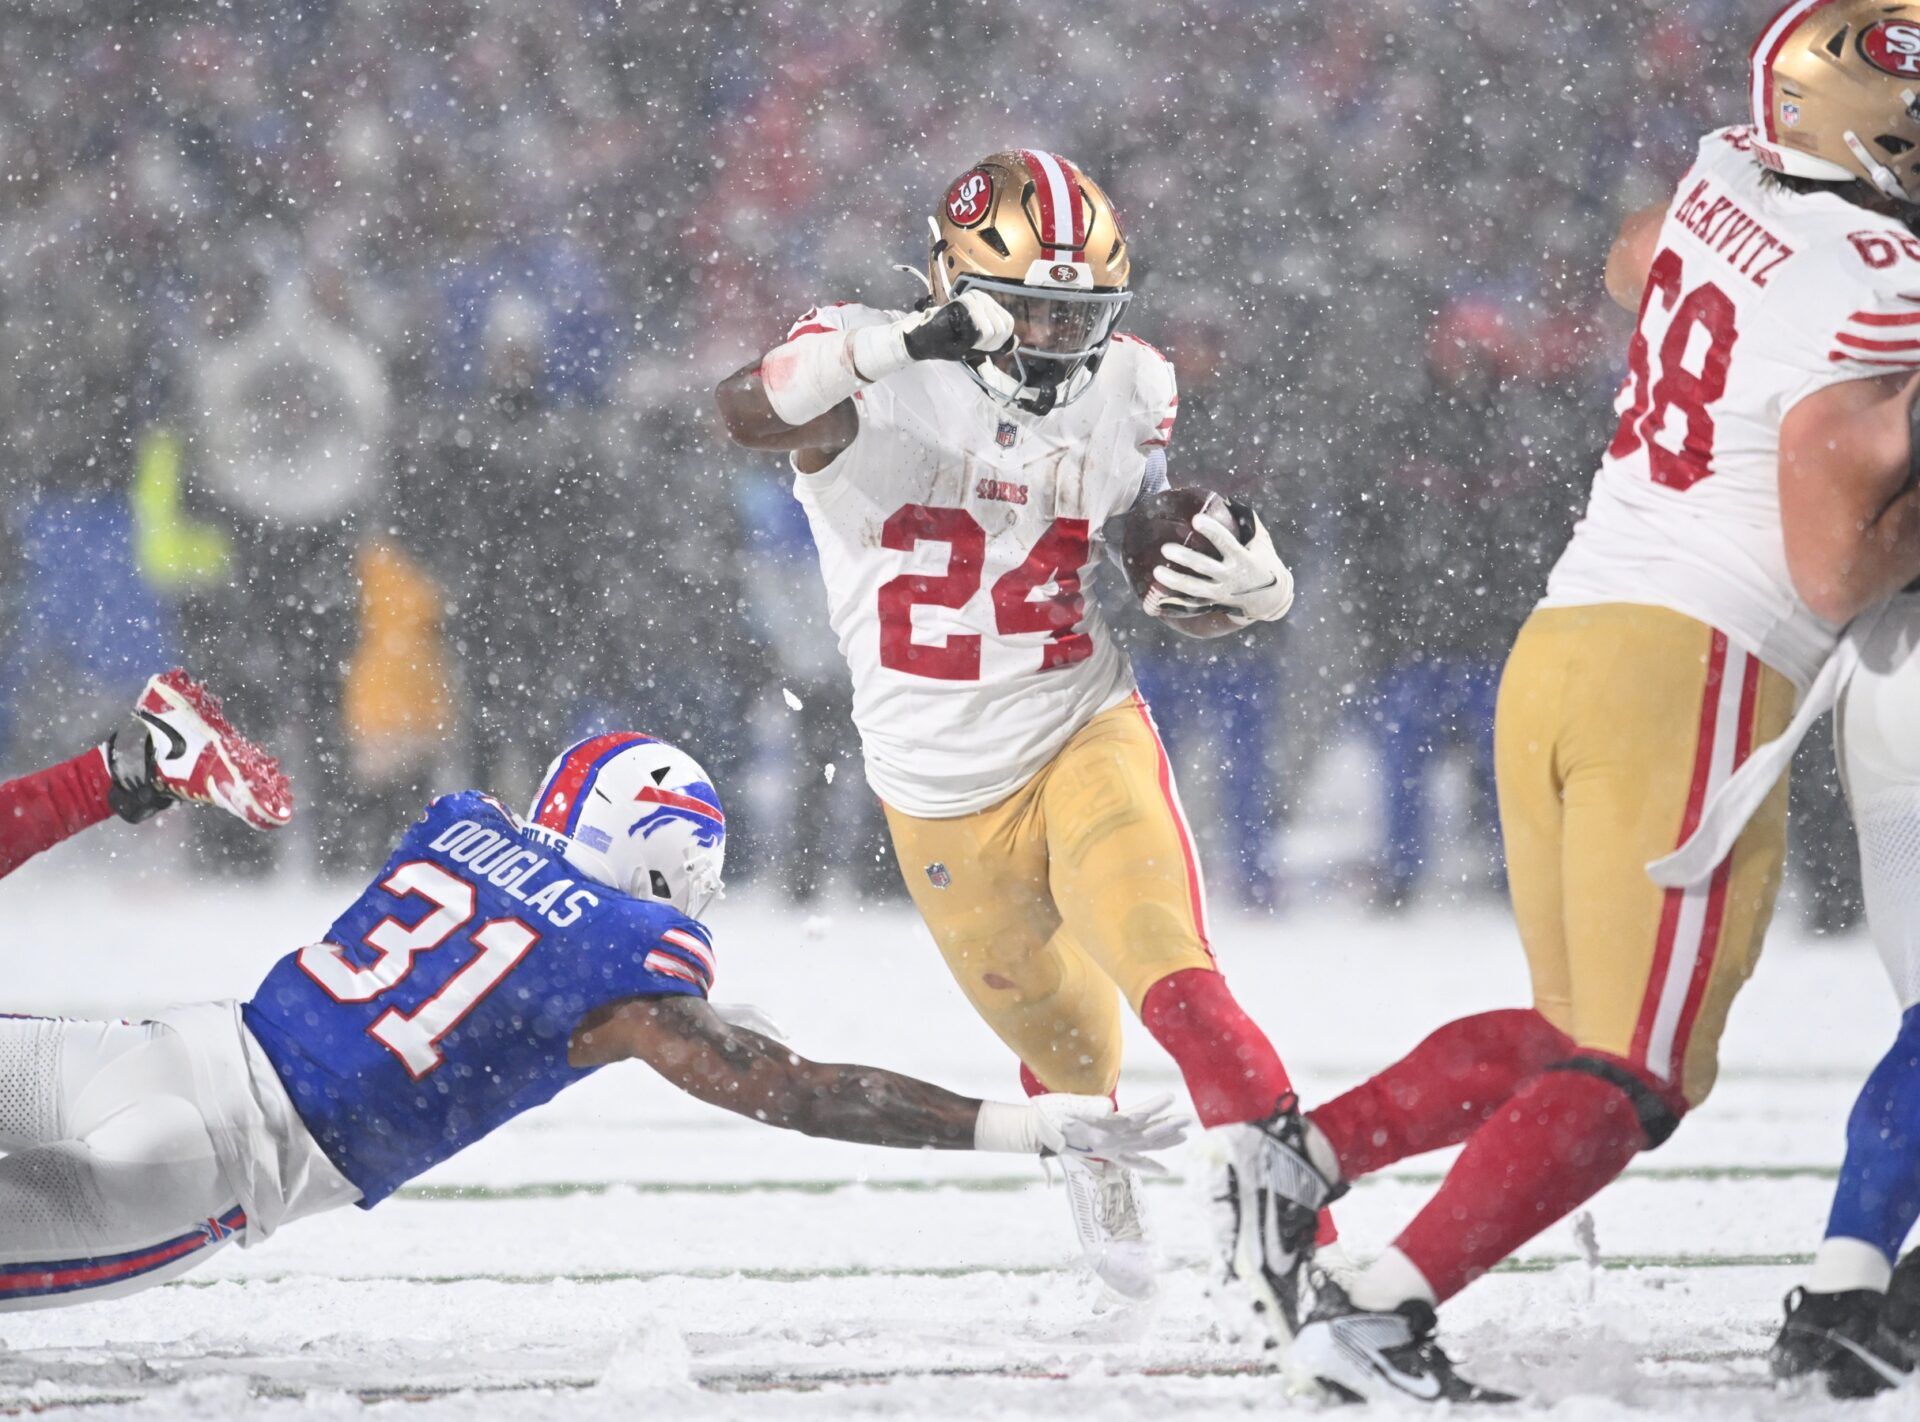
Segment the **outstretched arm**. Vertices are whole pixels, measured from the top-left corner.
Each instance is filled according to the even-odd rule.
[[[812,1063],[763,1035],[725,1023],[705,1000],[687,995],[627,1001],[585,1021],[575,1034],[570,1060],[579,1067],[632,1058],[644,1061],[673,1084],[701,1100],[776,1127],[868,1144],[971,1150],[981,1102],[876,1068]]]
[[[1181,1131],[1151,1107],[1120,1114],[1104,1098],[1057,1095],[1018,1105],[987,1102],[954,1094],[920,1080],[870,1066],[814,1064],[761,1034],[725,1023],[705,1000],[690,995],[628,1000],[590,1015],[573,1034],[571,1064],[585,1068],[633,1058],[645,1061],[672,1083],[700,1099],[770,1125],[821,1137],[894,1147],[1095,1154],[1132,1165],[1146,1164],[1138,1154],[1177,1143]]]

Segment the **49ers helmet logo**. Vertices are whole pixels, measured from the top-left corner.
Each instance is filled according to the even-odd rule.
[[[984,219],[991,206],[992,196],[992,179],[985,170],[975,169],[958,179],[949,190],[945,202],[947,217],[960,227],[972,227]]]
[[[1858,41],[1861,53],[1875,67],[1885,72],[1899,76],[1920,78],[1920,24],[1907,20],[1888,19],[1879,21],[1862,31]]]

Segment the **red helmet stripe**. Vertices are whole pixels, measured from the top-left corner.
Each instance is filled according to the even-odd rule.
[[[1072,261],[1072,225],[1071,186],[1054,155],[1031,150],[1020,151],[1034,181],[1042,242],[1051,249],[1047,258],[1051,261]]]
[[[686,810],[724,825],[725,821],[723,812],[705,801],[679,792],[655,786],[643,786],[635,797],[636,802],[654,803]]]
[[[1051,155],[1059,166],[1066,180],[1070,204],[1070,228],[1074,249],[1081,249],[1087,240],[1088,218],[1077,171],[1071,163],[1056,154]]]
[[[1772,144],[1778,141],[1774,118],[1773,87],[1773,65],[1786,41],[1802,19],[1832,0],[1790,0],[1763,29],[1750,54],[1750,99],[1755,124],[1760,128],[1763,139]]]
[[[613,753],[631,744],[650,742],[653,738],[636,733],[622,732],[604,734],[579,743],[568,751],[542,791],[537,802],[535,824],[563,833],[571,833],[580,800],[587,790],[592,776],[602,762]]]

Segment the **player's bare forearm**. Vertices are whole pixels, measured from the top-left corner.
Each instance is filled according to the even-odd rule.
[[[972,1149],[981,1102],[909,1077],[869,1066],[813,1063],[766,1037],[723,1021],[702,998],[669,997],[629,1001],[589,1020],[576,1032],[569,1060],[580,1067],[633,1058],[645,1061],[671,1082],[701,1100],[770,1125],[822,1137],[890,1147]]]
[[[858,432],[858,415],[849,399],[802,425],[790,425],[775,412],[765,390],[759,362],[728,375],[715,389],[715,400],[725,431],[734,442],[753,449],[802,454],[804,467],[812,461],[804,456],[817,455],[821,467],[850,444]]]
[[[1820,616],[1838,625],[1874,606],[1920,576],[1920,492],[1915,483],[1915,442],[1910,430],[1910,413],[1920,378],[1900,375],[1846,382],[1814,393],[1790,410],[1781,425],[1779,480],[1783,532],[1790,576],[1802,600]]]

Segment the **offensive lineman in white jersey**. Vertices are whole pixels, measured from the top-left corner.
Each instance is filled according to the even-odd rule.
[[[1800,0],[1775,14],[1751,55],[1752,144],[1778,202],[1801,219],[1801,246],[1821,241],[1828,268],[1820,295],[1858,297],[1836,327],[1832,302],[1783,311],[1814,336],[1833,328],[1827,359],[1837,369],[1880,372],[1879,378],[1833,387],[1834,412],[1857,411],[1857,427],[1842,434],[1811,399],[1785,413],[1781,427],[1781,491],[1823,480],[1851,490],[1851,519],[1828,531],[1842,558],[1823,557],[1795,522],[1808,511],[1789,502],[1787,547],[1794,586],[1832,624],[1851,622],[1845,640],[1827,660],[1787,733],[1758,752],[1743,779],[1710,804],[1694,843],[1652,867],[1657,880],[1697,892],[1705,868],[1784,769],[1805,728],[1837,700],[1837,758],[1856,821],[1869,924],[1904,1013],[1893,1045],[1868,1079],[1850,1115],[1847,1152],[1820,1249],[1803,1287],[1793,1290],[1770,1362],[1779,1378],[1820,1375],[1834,1396],[1861,1396],[1893,1386],[1920,1360],[1920,1251],[1894,1267],[1901,1245],[1920,1216],[1920,736],[1920,597],[1909,580],[1920,571],[1920,510],[1915,506],[1920,450],[1911,402],[1920,346],[1920,5]],[[1812,424],[1812,439],[1789,439]]]
[[[1920,498],[1909,478],[1912,370],[1920,367],[1920,243],[1911,230],[1920,138],[1913,79],[1899,77],[1883,14],[1913,6],[1800,0],[1769,24],[1753,59],[1753,125],[1711,132],[1669,202],[1628,217],[1606,263],[1609,293],[1638,314],[1615,426],[1586,514],[1509,657],[1498,701],[1495,766],[1515,914],[1532,975],[1533,1009],[1483,1014],[1443,1027],[1401,1062],[1298,1122],[1301,1158],[1319,1177],[1303,1202],[1317,1205],[1354,1178],[1421,1151],[1465,1142],[1440,1191],[1387,1252],[1348,1286],[1323,1289],[1291,1355],[1295,1371],[1348,1394],[1396,1393],[1426,1400],[1481,1397],[1432,1341],[1435,1307],[1610,1183],[1640,1151],[1659,1146],[1712,1089],[1726,1011],[1757,960],[1784,864],[1785,783],[1761,784],[1749,817],[1711,844],[1694,876],[1650,878],[1649,866],[1692,838],[1706,807],[1758,745],[1779,736],[1849,620],[1920,575]]]
[[[807,312],[778,346],[722,383],[716,395],[729,434],[747,447],[790,452],[821,560],[833,625],[851,670],[868,780],[883,802],[906,884],[961,988],[1018,1059],[1028,1092],[1112,1092],[1122,1047],[1116,987],[1182,1069],[1204,1125],[1217,1128],[1231,1164],[1221,1203],[1223,1261],[1276,1331],[1290,1334],[1291,1306],[1271,1285],[1291,1264],[1263,1252],[1259,1223],[1272,1144],[1262,1127],[1290,1092],[1275,1051],[1229,994],[1208,946],[1201,876],[1164,753],[1126,662],[1082,588],[1096,566],[1103,525],[1167,482],[1164,455],[1178,405],[1173,369],[1157,351],[1115,331],[1129,298],[1127,245],[1106,195],[1073,164],[1051,153],[1019,149],[988,156],[949,186],[933,226],[926,297],[912,313],[841,303]],[[1258,523],[1246,544],[1222,523],[1200,520],[1218,556],[1179,549],[1158,580],[1187,598],[1163,608],[1199,635],[1216,635],[1285,614],[1293,581]],[[1075,1220],[1090,1261],[1108,1285],[1134,1296],[1152,1287],[1135,1180],[1122,1170],[1075,1164],[1066,1172]]]

